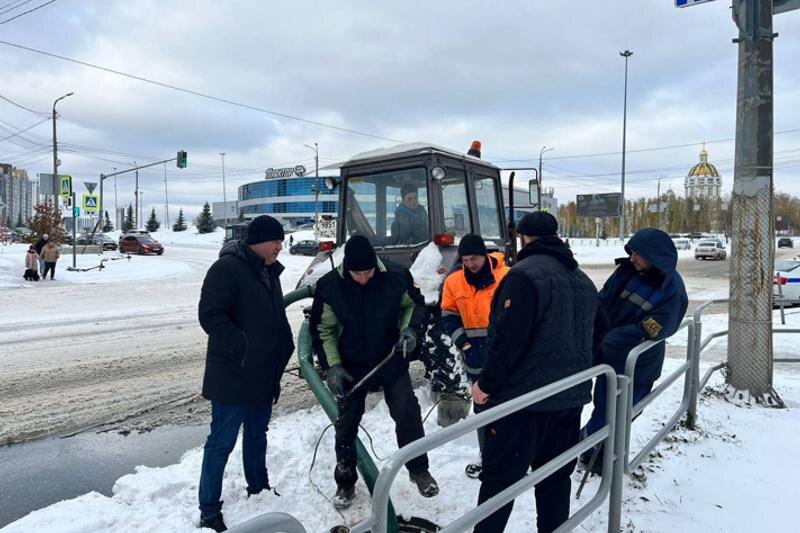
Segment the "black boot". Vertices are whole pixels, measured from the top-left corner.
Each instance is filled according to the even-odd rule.
[[[352,503],[355,497],[355,490],[354,486],[339,486],[333,499],[333,504],[336,509],[345,509],[349,507]]]
[[[222,532],[227,530],[227,527],[223,520],[223,516],[221,513],[213,517],[205,519],[201,518],[199,526],[201,528],[208,528],[212,529],[217,532]]]

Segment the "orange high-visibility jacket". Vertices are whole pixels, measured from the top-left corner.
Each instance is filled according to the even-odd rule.
[[[449,321],[448,317],[459,316],[461,325],[447,332],[449,328],[444,328],[456,345],[460,348],[468,338],[475,338],[486,337],[492,298],[499,283],[509,270],[504,261],[504,255],[499,252],[489,253],[489,259],[492,263],[492,272],[495,282],[483,289],[478,289],[467,282],[464,268],[450,274],[444,282],[441,306],[443,321]]]

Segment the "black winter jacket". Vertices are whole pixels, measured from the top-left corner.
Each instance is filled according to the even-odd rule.
[[[203,397],[227,404],[261,405],[276,401],[280,391],[280,379],[294,348],[291,330],[286,316],[279,276],[284,268],[278,261],[266,268],[263,259],[254,253],[242,241],[232,241],[221,250],[219,259],[209,269],[203,283],[199,305],[199,321],[208,338],[205,372],[203,380]]]
[[[322,367],[327,367],[340,363],[356,381],[368,373],[391,352],[399,337],[399,331],[408,326],[416,331],[419,349],[424,343],[423,329],[428,317],[423,298],[408,269],[393,263],[379,261],[374,276],[364,287],[353,281],[348,271],[342,266],[328,273],[317,282],[310,320],[312,336]],[[380,384],[391,384],[408,369],[408,361],[398,354],[365,385],[368,390]]]
[[[592,367],[595,322],[600,320],[597,290],[592,282],[579,268],[570,250],[555,236],[530,243],[519,252],[517,260],[496,290],[490,318],[488,360],[478,381],[479,387],[489,395],[489,405],[495,405],[524,394],[586,369]],[[591,382],[586,382],[528,407],[532,411],[554,411],[582,406],[591,400]]]

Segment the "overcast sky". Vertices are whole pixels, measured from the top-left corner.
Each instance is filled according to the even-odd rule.
[[[739,34],[730,16],[730,1],[721,0],[677,10],[673,0],[586,0],[428,1],[380,2],[153,0],[60,0],[5,24],[1,21],[46,2],[17,0],[0,7],[0,40],[59,55],[261,109],[240,107],[0,44],[1,95],[35,111],[49,112],[56,97],[72,91],[75,95],[58,103],[61,170],[83,181],[96,181],[99,173],[175,156],[176,149],[188,150],[189,169],[167,165],[171,219],[181,206],[192,216],[205,201],[222,201],[221,152],[225,152],[228,199],[235,198],[237,185],[262,179],[264,168],[303,164],[312,169],[314,152],[302,145],[318,142],[321,165],[343,160],[358,152],[402,142],[428,141],[465,152],[473,138],[483,141],[483,156],[503,167],[536,164],[543,145],[555,149],[544,154],[544,182],[563,203],[582,193],[619,191],[621,161],[624,61],[619,52],[628,48],[635,53],[629,60],[626,197],[655,196],[659,175],[663,186],[683,194],[683,179],[706,140],[710,161],[722,173],[725,193],[733,186],[737,47],[730,41]],[[800,14],[799,10],[775,16],[775,171],[775,188],[800,195]],[[0,142],[0,160],[35,173],[52,171],[50,121],[45,121],[22,134]],[[47,118],[0,100],[0,139]],[[163,220],[164,166],[140,173],[145,211],[153,207]],[[129,174],[116,182],[119,206],[132,201],[133,179]],[[106,207],[113,206],[113,187],[107,182]],[[326,127],[273,114],[269,111],[336,127]]]

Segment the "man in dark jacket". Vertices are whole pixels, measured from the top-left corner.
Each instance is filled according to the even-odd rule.
[[[221,250],[219,259],[210,267],[203,283],[199,305],[199,321],[208,338],[202,396],[211,401],[211,431],[205,444],[199,489],[201,519],[200,526],[222,531],[226,529],[222,517],[220,500],[223,474],[228,457],[236,442],[240,426],[244,427],[242,450],[244,470],[248,494],[256,494],[270,488],[266,464],[266,433],[272,409],[280,394],[280,379],[294,348],[291,330],[285,312],[279,277],[284,267],[277,260],[284,236],[283,228],[277,220],[264,214],[249,223],[246,241],[231,241]]]
[[[334,472],[337,488],[333,503],[338,509],[349,507],[355,495],[357,457],[355,445],[359,424],[364,412],[367,393],[382,386],[389,412],[395,422],[398,447],[403,446],[424,436],[419,403],[413,391],[406,356],[413,353],[427,318],[424,300],[409,271],[400,265],[379,261],[368,239],[360,235],[353,235],[345,245],[344,261],[341,266],[322,277],[316,285],[311,320],[312,333],[321,349],[320,357],[328,368],[327,383],[330,390],[338,399],[339,415],[335,422],[335,447],[337,462]],[[424,454],[413,459],[406,464],[411,479],[424,497],[432,497],[438,493],[438,487],[428,470],[428,457]],[[393,352],[393,357],[364,383],[354,387]]]
[[[428,222],[428,216],[424,207],[419,204],[418,189],[416,185],[412,184],[406,184],[401,187],[401,204],[395,209],[394,220],[391,226],[391,234],[394,239],[396,244],[414,244],[429,241]]]
[[[661,340],[673,335],[677,330],[687,310],[688,299],[682,278],[676,270],[678,256],[673,241],[666,232],[653,228],[645,228],[637,231],[624,248],[629,257],[616,260],[617,268],[607,281],[600,293],[600,301],[608,322],[608,329],[600,344],[596,362],[610,364],[618,374],[624,374],[627,356],[634,347],[646,340]],[[648,394],[661,373],[665,352],[664,343],[660,343],[639,356],[634,372],[633,397],[634,405]],[[604,377],[598,377],[594,393],[594,409],[584,431],[587,436],[593,434],[606,424],[606,383]],[[592,469],[597,473],[602,473],[602,465],[598,460]],[[582,463],[588,463],[590,454],[582,456]]]
[[[598,307],[597,291],[593,283],[579,268],[571,252],[557,236],[557,221],[550,213],[536,212],[525,215],[518,224],[522,247],[514,264],[495,292],[490,319],[488,357],[480,376],[473,386],[473,398],[476,403],[491,406],[499,404],[589,368],[592,364],[593,333]],[[482,503],[524,477],[529,469],[542,466],[578,442],[582,406],[591,400],[591,384],[585,382],[487,425],[483,454],[483,466],[478,503]],[[576,462],[572,461],[535,486],[538,532],[555,531],[569,516],[571,483],[569,479]],[[512,501],[476,525],[475,532],[499,532],[504,530],[513,506]]]

